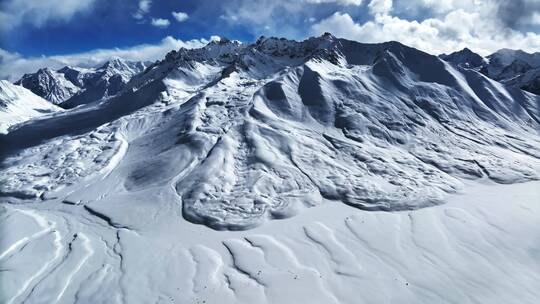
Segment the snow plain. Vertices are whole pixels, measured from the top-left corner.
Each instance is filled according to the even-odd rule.
[[[339,303],[538,303],[540,216],[540,97],[492,81],[475,71],[452,67],[438,58],[397,43],[362,44],[326,35],[301,42],[266,37],[249,46],[230,41],[212,42],[203,49],[174,51],[133,78],[121,94],[55,114],[32,119],[14,126],[0,138],[0,198],[2,239],[0,245],[1,302],[17,303]]]
[[[2,212],[2,230],[5,237],[0,244],[0,260],[2,264],[2,303],[304,303],[432,303],[537,303],[540,293],[537,287],[540,279],[540,227],[540,182],[509,185],[477,184],[467,187],[463,193],[451,196],[444,205],[412,211],[391,212],[358,210],[334,201],[329,201],[316,208],[311,208],[293,218],[277,220],[247,231],[218,231],[183,220],[176,205],[147,207],[148,202],[125,202],[137,205],[122,209],[121,218],[133,218],[130,228],[114,220],[94,216],[81,206],[62,205],[50,206],[4,206]]]

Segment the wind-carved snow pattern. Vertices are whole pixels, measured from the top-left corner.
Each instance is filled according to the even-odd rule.
[[[532,188],[539,182],[492,187],[484,185],[472,192],[466,199],[458,197],[447,204],[408,212],[363,212],[338,204],[326,204],[290,221],[275,221],[248,231],[232,232],[212,231],[200,226],[178,221],[174,214],[167,212],[144,227],[144,218],[136,217],[132,224],[145,233],[109,225],[107,220],[86,212],[84,207],[61,204],[53,210],[44,208],[47,204],[37,204],[33,210],[27,209],[30,205],[7,205],[0,208],[0,227],[9,230],[0,241],[0,259],[2,290],[0,297],[1,303],[127,303],[156,301],[182,303],[284,303],[308,301],[315,303],[387,303],[397,299],[410,303],[418,302],[487,303],[502,301],[506,303],[537,303],[538,261],[533,253],[539,247],[535,238],[523,238],[523,233],[537,233],[539,192]],[[121,208],[120,212],[130,219],[139,205],[134,208]]]
[[[301,42],[263,37],[250,46],[227,40],[211,43],[202,49],[174,51],[131,79],[122,94],[56,115],[23,124],[0,139],[5,148],[0,194],[6,200],[16,202],[56,199],[76,204],[101,201],[109,195],[121,200],[141,192],[167,193],[173,188],[175,197],[168,195],[187,220],[214,228],[234,230],[251,228],[271,219],[291,217],[305,208],[319,205],[328,200],[338,201],[365,210],[410,210],[440,204],[446,196],[459,190],[464,180],[488,178],[498,183],[514,183],[537,179],[540,166],[540,143],[538,136],[540,117],[539,97],[514,88],[508,88],[472,70],[455,68],[436,57],[396,43],[363,44],[326,35]]]
[[[99,129],[83,136],[75,136],[67,138],[58,138],[41,145],[26,149],[15,155],[5,159],[4,163],[8,165],[0,178],[0,190],[3,196],[9,196],[20,199],[46,199],[49,192],[53,192],[80,182],[86,177],[97,173],[106,174],[108,169],[114,166],[114,159],[116,154],[121,153],[123,142],[113,133],[108,130]]]

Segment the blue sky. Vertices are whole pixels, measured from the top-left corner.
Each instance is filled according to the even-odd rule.
[[[299,39],[329,31],[337,36],[365,42],[377,42],[396,40],[431,53],[449,52],[468,47],[484,55],[504,47],[519,48],[529,51],[540,51],[540,0],[289,0],[107,0],[1,0],[0,5],[0,78],[10,79],[39,66],[59,67],[64,64],[90,66],[115,56],[128,59],[155,60],[161,58],[170,49],[182,47],[197,47],[205,44],[215,35],[247,42],[253,41],[260,35],[285,37]]]
[[[160,0],[147,1],[105,0],[96,0],[73,8],[73,16],[66,20],[59,17],[54,17],[40,24],[33,23],[33,14],[27,14],[17,27],[2,33],[2,48],[9,51],[16,52],[26,56],[33,56],[74,53],[99,48],[127,47],[145,43],[157,43],[169,35],[182,40],[205,38],[215,35],[223,36],[243,41],[251,41],[262,35],[275,35],[299,39],[309,36],[310,18],[322,19],[337,11],[347,12],[356,18],[366,18],[366,7],[349,4],[344,5],[339,1],[324,3],[311,2],[302,3],[291,0],[289,4],[277,5],[280,1],[259,1],[260,6],[272,8],[268,13],[274,16],[265,16],[264,24],[253,26],[254,22],[238,15],[251,10],[250,2],[259,5],[254,1],[230,1],[208,0],[204,1]],[[173,16],[173,12],[186,14],[187,19],[179,21]],[[161,26],[156,26],[155,20],[169,20]],[[254,14],[261,12],[253,12],[253,19],[258,17]],[[235,10],[234,3],[240,11]],[[60,3],[69,1],[55,1]]]

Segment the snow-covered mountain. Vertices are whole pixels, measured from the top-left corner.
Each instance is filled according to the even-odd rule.
[[[491,64],[496,64],[502,66],[507,66],[516,60],[521,61],[533,67],[540,67],[540,52],[532,53],[528,53],[521,50],[502,49],[488,56],[487,57]]]
[[[43,68],[32,74],[25,74],[22,78],[15,82],[16,85],[22,86],[33,92],[35,94],[57,105],[70,98],[81,88],[65,78],[64,74],[59,71],[54,71],[48,68]]]
[[[535,94],[540,94],[540,52],[531,54],[518,50],[502,49],[487,57],[489,61],[489,65],[485,69],[486,75],[505,84],[521,88]]]
[[[97,68],[84,68],[67,66],[55,71],[53,71],[47,68],[38,70],[36,73],[26,74],[14,84],[22,85],[36,94],[64,108],[71,108],[79,105],[96,101],[116,94],[121,91],[132,76],[143,71],[146,67],[147,63],[141,62],[132,62],[117,58],[109,61]]]
[[[9,257],[9,269],[16,269],[13,282],[0,297],[7,302],[111,302],[142,303],[159,301],[245,303],[290,303],[310,299],[318,303],[358,303],[359,289],[368,302],[387,303],[399,298],[409,303],[444,303],[449,293],[453,303],[476,302],[534,303],[530,299],[538,298],[536,267],[539,261],[529,254],[538,245],[515,236],[537,230],[538,204],[531,203],[537,196],[530,190],[519,206],[503,200],[513,197],[508,189],[524,189],[540,178],[540,96],[498,82],[473,69],[463,68],[397,42],[366,44],[325,35],[298,41],[263,36],[251,45],[223,39],[199,49],[176,49],[131,78],[114,96],[15,126],[0,138],[0,195],[5,225],[14,231],[0,251],[0,258]],[[85,78],[74,72],[62,74],[75,82]],[[482,196],[455,196],[473,189]],[[32,263],[27,263],[37,248],[41,255]],[[390,285],[393,290],[391,296],[379,291]],[[20,230],[17,223],[29,223]]]
[[[511,86],[518,87],[534,94],[540,94],[540,53],[536,53],[530,54],[520,50],[502,49],[484,58],[466,48],[460,51],[448,55],[444,54],[438,57],[457,66],[476,70],[495,80]]]
[[[130,153],[122,157],[121,168],[113,184],[123,185],[128,193],[149,185],[173,185],[182,202],[183,214],[188,220],[221,229],[243,229],[257,225],[271,218],[291,216],[303,207],[321,204],[324,199],[338,200],[360,208],[391,210],[416,208],[436,204],[445,196],[459,188],[459,178],[475,179],[486,176],[498,182],[509,183],[538,178],[534,165],[540,153],[534,143],[524,142],[516,138],[536,135],[540,119],[538,108],[539,97],[498,83],[473,70],[458,70],[436,57],[398,43],[364,44],[336,38],[327,34],[300,42],[262,37],[255,44],[245,45],[227,40],[211,43],[202,49],[174,51],[130,80],[124,92],[103,103],[20,128],[3,139],[5,145],[17,150],[70,133],[106,126],[107,131],[131,145]],[[81,168],[81,173],[97,171],[89,155],[88,168]],[[30,184],[26,192],[42,195],[42,190],[34,190],[35,184]],[[46,183],[52,188],[62,186],[62,181],[51,180]],[[8,182],[3,185],[11,193],[19,191]]]
[[[39,97],[23,87],[14,85],[4,80],[0,80],[0,133],[6,133],[10,126],[23,122],[33,117],[35,117],[50,113],[61,111],[62,109]]]
[[[61,104],[62,107],[69,108],[95,101],[115,95],[124,89],[126,83],[135,75],[141,72],[145,69],[147,64],[142,62],[132,62],[119,59],[113,59],[90,73],[85,74],[82,81],[82,87],[83,89]]]

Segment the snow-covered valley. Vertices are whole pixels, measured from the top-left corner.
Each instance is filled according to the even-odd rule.
[[[0,138],[0,227],[3,237],[0,245],[1,303],[313,303],[536,303],[540,298],[536,285],[540,279],[540,182],[540,96],[495,81],[472,69],[463,68],[396,42],[365,44],[324,35],[300,42],[264,37],[249,45],[223,39],[199,49],[173,51],[128,80],[117,93],[67,110],[57,110],[10,126]],[[10,116],[2,107],[0,114]]]

